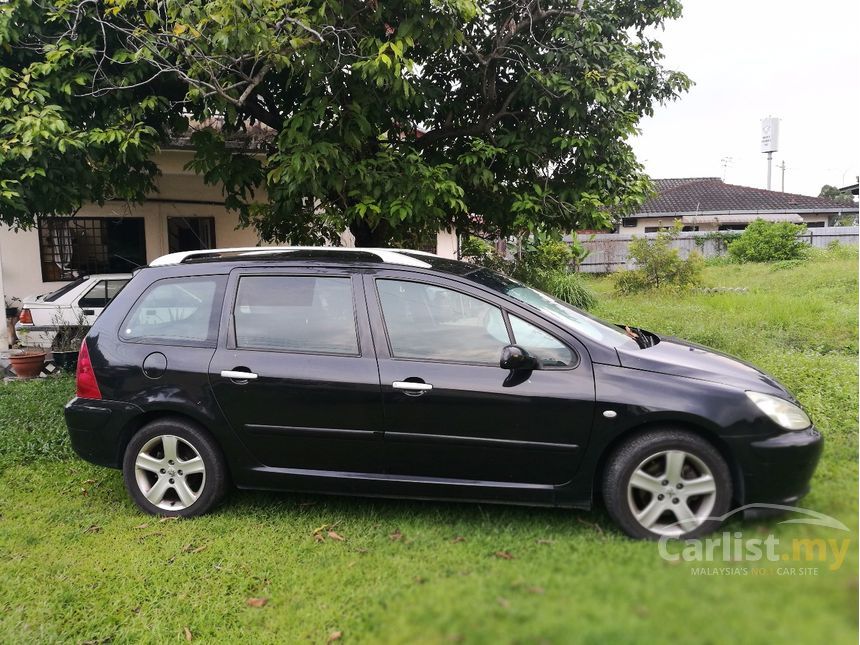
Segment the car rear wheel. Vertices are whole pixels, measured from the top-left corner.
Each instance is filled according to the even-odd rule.
[[[148,513],[156,515],[190,517],[206,513],[223,498],[227,488],[227,471],[218,446],[209,436],[192,424],[180,419],[161,419],[148,424],[136,433],[126,448],[123,464],[123,474],[126,487],[137,506]]]
[[[711,444],[697,435],[677,430],[660,430],[637,436],[620,446],[610,458],[604,471],[602,491],[608,512],[625,533],[636,538],[657,539],[663,537],[682,538],[695,537],[716,530],[722,522],[718,519],[729,510],[732,494],[731,474],[725,460]]]

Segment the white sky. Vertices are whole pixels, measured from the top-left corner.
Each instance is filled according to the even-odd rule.
[[[634,150],[652,178],[723,176],[722,158],[733,158],[725,172],[726,182],[766,188],[766,155],[759,152],[762,117],[780,117],[779,150],[774,153],[772,190],[781,190],[781,173],[776,164],[786,161],[785,191],[817,196],[822,184],[844,185],[855,182],[860,169],[860,74],[857,67],[860,60],[860,3],[856,0],[820,0],[812,3],[787,0],[685,0],[683,18],[669,23],[657,37],[664,45],[666,67],[685,72],[697,84],[676,102],[655,107],[655,116],[640,123],[642,134],[633,141]]]

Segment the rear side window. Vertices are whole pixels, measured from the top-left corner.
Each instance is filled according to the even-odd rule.
[[[124,321],[120,334],[122,340],[161,344],[214,346],[218,331],[219,315],[225,280],[224,276],[197,276],[189,278],[174,278],[161,280],[152,284],[137,301]]]
[[[98,282],[83,296],[79,300],[77,305],[81,308],[104,308],[126,284],[128,280],[104,280]]]
[[[345,277],[290,276],[248,276],[240,278],[234,312],[237,348],[289,351],[327,354],[358,355],[358,346],[351,278]]]

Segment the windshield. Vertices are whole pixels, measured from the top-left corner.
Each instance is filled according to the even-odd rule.
[[[507,277],[485,269],[480,269],[466,276],[466,277],[536,308],[548,317],[574,332],[595,341],[614,347],[638,348],[638,344],[618,327],[597,318],[569,304],[544,293],[526,286]]]

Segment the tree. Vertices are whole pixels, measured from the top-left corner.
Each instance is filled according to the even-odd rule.
[[[830,199],[832,201],[848,204],[854,204],[854,200],[851,194],[842,191],[837,187],[830,185],[824,185],[819,193],[819,197]]]
[[[350,227],[360,246],[404,241],[447,226],[465,233],[478,229],[504,235],[602,226],[614,214],[634,208],[646,197],[650,186],[626,141],[655,103],[673,99],[690,85],[685,75],[663,69],[661,44],[652,37],[653,28],[681,14],[677,0],[578,0],[491,0],[480,4],[472,0],[244,0],[109,0],[8,0],[0,8],[0,216],[9,225],[30,226],[39,214],[69,214],[86,201],[143,200],[157,177],[151,154],[194,124],[217,118],[220,127],[198,129],[189,135],[196,154],[190,166],[209,182],[223,182],[226,205],[268,239],[317,244]],[[270,136],[263,151],[237,151],[229,141],[251,126],[265,127]]]

